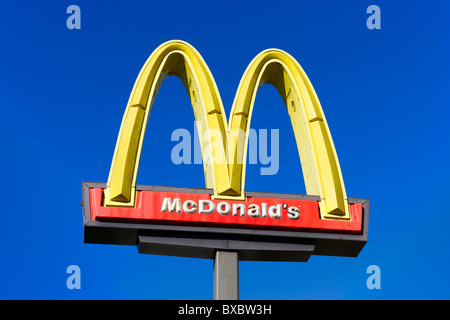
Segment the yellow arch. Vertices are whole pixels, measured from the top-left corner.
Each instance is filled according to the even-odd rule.
[[[123,119],[116,146],[105,193],[105,206],[134,206],[135,188],[143,139],[148,118],[157,93],[163,81],[167,76],[174,75],[180,78],[189,94],[197,123],[201,125],[198,132],[203,132],[208,136],[209,132],[222,132],[224,137],[226,124],[221,99],[214,80],[206,64],[198,52],[190,45],[181,41],[169,41],[158,47],[147,60],[140,72],[131,93]],[[221,181],[223,186],[229,184],[225,152],[225,144],[224,139],[215,139],[212,148],[205,148],[205,142],[201,142],[206,184],[206,188],[215,188],[218,195],[228,192],[222,188],[216,188],[216,181]],[[214,161],[212,161],[212,150],[217,150]],[[224,159],[217,159],[221,154]]]
[[[244,199],[245,169],[248,139],[247,134],[249,129],[255,97],[259,87],[263,84],[272,84],[278,91],[286,105],[289,114],[296,139],[307,193],[321,196],[320,209],[321,217],[327,219],[350,219],[346,194],[338,159],[320,103],[314,90],[304,71],[295,59],[285,52],[277,49],[265,50],[255,57],[247,68],[241,80],[233,105],[230,118],[227,125],[221,98],[211,72],[198,52],[186,42],[175,40],[164,43],[155,50],[142,68],[133,88],[123,119],[105,192],[105,206],[134,206],[135,188],[141,150],[147,120],[157,93],[164,79],[170,75],[176,75],[181,79],[190,97],[199,131],[207,135],[205,141],[200,134],[205,175],[206,187],[214,189],[214,198]],[[214,132],[214,138],[212,142],[210,132]]]

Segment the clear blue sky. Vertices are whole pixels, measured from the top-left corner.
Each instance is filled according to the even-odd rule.
[[[0,187],[0,299],[213,299],[213,261],[139,254],[134,246],[84,244],[81,206],[81,181],[106,182],[121,120],[132,87],[141,67],[154,49],[167,40],[182,39],[196,47],[212,70],[228,114],[241,76],[251,59],[262,50],[275,47],[287,51],[299,61],[315,87],[328,121],[340,161],[348,196],[370,199],[369,241],[357,258],[311,256],[308,263],[240,262],[240,298],[245,299],[371,299],[450,298],[450,211],[449,94],[450,54],[448,14],[450,5],[448,1],[149,1],[9,1],[1,4],[0,21],[1,182]],[[176,166],[170,160],[172,130],[179,128],[192,130],[194,118],[187,94],[178,78],[170,77],[165,82],[156,100],[145,140],[138,180],[139,184],[204,187],[202,165]],[[258,165],[248,166],[246,190],[297,193],[305,193],[300,165],[288,117],[274,87],[262,86],[256,100],[253,128],[280,128],[280,170],[276,176],[260,176]],[[66,9],[71,3],[81,7],[81,30],[68,30]],[[381,30],[368,30],[366,8],[372,4],[381,7]],[[81,290],[68,290],[66,268],[74,264],[81,268]],[[377,264],[381,271],[381,290],[368,290],[366,268]],[[177,105],[177,115],[168,112],[170,105]],[[274,108],[281,112],[268,113]]]

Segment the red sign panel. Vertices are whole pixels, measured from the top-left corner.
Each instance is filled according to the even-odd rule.
[[[361,234],[362,226],[362,204],[349,204],[351,220],[330,220],[320,219],[318,201],[293,199],[254,197],[247,197],[246,201],[240,201],[212,199],[210,194],[157,191],[136,191],[136,208],[118,207],[104,207],[102,203],[104,188],[92,188],[89,190],[91,207],[91,220],[104,221],[116,221],[142,223],[189,225],[267,229],[302,231],[317,231],[352,234]]]

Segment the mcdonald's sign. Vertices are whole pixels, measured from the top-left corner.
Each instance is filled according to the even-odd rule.
[[[286,52],[276,49],[264,50],[253,59],[245,71],[238,88],[229,118],[226,117],[217,86],[207,65],[195,48],[183,41],[176,40],[164,43],[151,54],[141,70],[133,87],[121,124],[107,183],[83,182],[83,197],[85,242],[138,245],[139,252],[205,258],[211,258],[215,250],[238,250],[240,260],[308,261],[310,254],[350,256],[357,256],[367,241],[369,200],[347,197],[338,158],[320,102],[307,76],[296,60]],[[200,189],[136,185],[139,163],[147,122],[156,96],[165,78],[173,74],[180,78],[189,95],[199,132],[208,139],[200,139],[206,188]],[[249,192],[244,189],[248,136],[255,99],[259,86],[269,83],[276,88],[285,103],[297,143],[307,195]]]

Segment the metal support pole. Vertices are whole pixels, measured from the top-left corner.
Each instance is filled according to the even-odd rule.
[[[238,262],[239,264],[238,256],[238,252],[216,251],[215,255],[214,268],[214,300],[239,300],[239,281]]]

